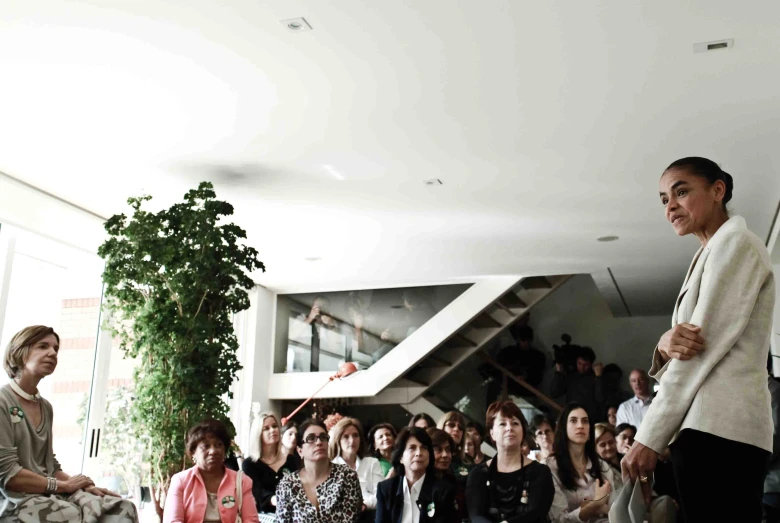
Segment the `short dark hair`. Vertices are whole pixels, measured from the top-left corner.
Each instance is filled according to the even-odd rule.
[[[404,427],[397,435],[391,459],[392,465],[396,475],[402,479],[405,475],[405,469],[401,461],[407,443],[410,438],[415,438],[429,451],[429,462],[425,473],[430,473],[434,471],[435,457],[432,441],[426,430],[416,427]]]
[[[493,427],[496,417],[500,414],[507,418],[515,417],[519,420],[523,431],[523,441],[528,435],[528,423],[519,407],[512,401],[508,400],[506,401],[496,401],[489,406],[486,412],[486,427],[488,431],[488,437],[492,442],[492,438],[489,434],[489,430]]]
[[[198,445],[203,441],[210,437],[214,438],[222,442],[225,448],[226,455],[230,447],[232,438],[229,430],[223,422],[213,419],[208,419],[202,421],[189,429],[186,439],[186,445],[188,456],[192,457]]]
[[[375,457],[379,457],[378,452],[375,446],[375,441],[374,437],[377,431],[381,429],[387,429],[393,434],[394,438],[397,437],[397,432],[393,425],[389,423],[379,423],[371,428],[369,431],[368,440],[369,451],[371,455]]]
[[[594,352],[592,348],[586,346],[582,346],[577,353],[577,357],[584,359],[592,363],[595,361],[596,357]]]
[[[534,437],[537,430],[540,427],[544,424],[548,424],[553,431],[555,430],[555,425],[554,421],[550,420],[545,414],[536,414],[531,420],[529,424],[529,430],[531,437]]]
[[[436,423],[431,416],[425,413],[418,413],[412,417],[408,425],[410,427],[415,426],[416,422],[422,419],[425,420],[429,427],[427,428],[436,427]]]
[[[730,174],[722,170],[718,164],[711,160],[701,157],[685,157],[673,162],[666,168],[664,172],[674,169],[683,170],[689,173],[706,179],[709,185],[711,185],[718,181],[724,182],[726,189],[722,203],[724,211],[726,210],[726,204],[732,199],[733,191],[733,179]]]
[[[484,442],[485,438],[485,430],[483,426],[477,422],[475,421],[469,421],[466,425],[466,432],[470,429],[472,428],[476,430],[480,437]]]
[[[298,424],[294,421],[290,420],[282,427],[280,435],[284,435],[289,429],[295,428],[297,432],[298,428]]]
[[[302,447],[304,442],[303,438],[306,431],[309,427],[316,426],[322,428],[328,434],[328,430],[323,421],[317,418],[308,418],[301,424],[296,436],[297,447]]]
[[[637,432],[637,428],[635,426],[628,423],[621,423],[616,426],[615,430],[615,434],[617,435],[627,429],[632,429],[634,433],[635,436]]]

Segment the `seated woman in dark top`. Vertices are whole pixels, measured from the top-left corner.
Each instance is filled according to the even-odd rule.
[[[453,459],[453,450],[455,447],[452,437],[441,429],[433,428],[425,430],[431,438],[434,450],[434,469],[436,477],[449,482],[456,488],[455,505],[455,511],[456,515],[454,521],[464,521],[468,522],[468,516],[466,511],[465,492],[465,483],[458,481],[455,477],[451,467]]]
[[[276,489],[281,479],[287,474],[297,471],[301,460],[297,454],[288,454],[282,445],[278,421],[272,413],[260,413],[253,421],[250,430],[250,444],[248,456],[243,462],[242,469],[247,476],[252,479],[253,493],[257,508],[259,513],[275,513],[277,504],[276,495]]]
[[[469,475],[466,494],[468,512],[471,523],[487,523],[507,521],[514,523],[542,523],[547,521],[547,516],[553,501],[555,491],[552,476],[548,467],[530,459],[523,455],[522,448],[527,430],[527,423],[522,413],[515,403],[508,401],[499,401],[489,405],[486,416],[486,424],[490,438],[496,443],[497,453],[488,463],[475,467]]]
[[[433,445],[426,431],[417,427],[407,428],[401,430],[398,434],[392,456],[392,462],[395,475],[379,484],[377,498],[377,510],[375,523],[452,523],[456,521],[454,511],[455,490],[450,482],[436,478]]]

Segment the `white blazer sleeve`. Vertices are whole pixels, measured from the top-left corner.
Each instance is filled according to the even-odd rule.
[[[659,453],[664,450],[680,427],[699,389],[712,370],[724,357],[742,335],[757,301],[759,293],[771,271],[755,245],[743,234],[730,234],[713,246],[703,271],[698,297],[689,322],[702,328],[701,334],[705,341],[705,349],[702,354],[688,361],[672,359],[664,366],[662,384],[640,427],[636,440]]]

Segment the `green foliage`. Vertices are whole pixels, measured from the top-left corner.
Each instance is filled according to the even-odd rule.
[[[211,183],[204,182],[184,196],[184,202],[156,213],[144,211],[142,206],[151,196],[134,197],[127,201],[134,211],[131,219],[123,214],[113,216],[104,224],[109,237],[97,252],[107,262],[102,278],[106,285],[104,304],[115,320],[110,327],[119,338],[127,357],[140,359],[134,376],[135,388],[131,414],[135,435],[148,441],[155,483],[167,490],[171,476],[187,467],[185,456],[185,435],[189,427],[206,417],[227,421],[228,407],[224,400],[240,366],[235,355],[238,345],[232,326],[232,315],[249,307],[248,291],[254,285],[248,273],[258,269],[265,270],[256,250],[243,244],[246,232],[233,223],[222,224],[222,218],[233,214],[232,205],[217,200]]]

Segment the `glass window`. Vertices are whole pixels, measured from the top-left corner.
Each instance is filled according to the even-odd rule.
[[[279,295],[277,299],[275,372],[300,372],[335,371],[343,361],[353,361],[363,369],[372,365],[469,288],[470,284],[421,287]]]
[[[99,322],[102,285],[101,277],[103,262],[99,257],[39,236],[3,225],[2,234],[13,234],[15,238],[7,303],[0,344],[4,350],[16,332],[29,325],[45,325],[53,327],[60,337],[60,349],[57,367],[54,374],[40,381],[39,392],[52,404],[54,412],[53,439],[54,452],[66,473],[75,474],[81,472],[84,440],[84,422],[91,386]],[[4,372],[0,386],[9,380]]]

